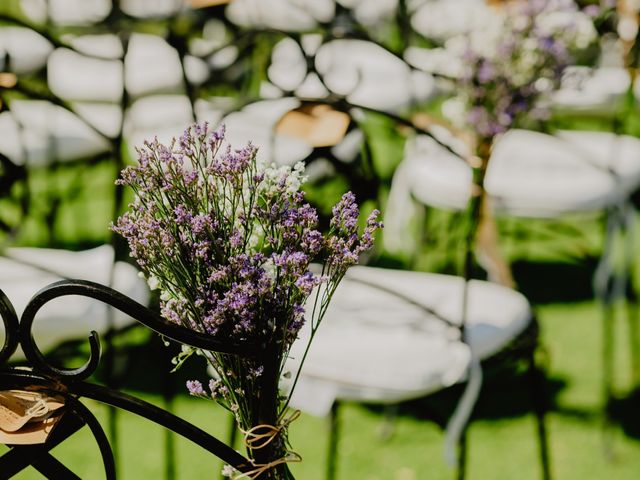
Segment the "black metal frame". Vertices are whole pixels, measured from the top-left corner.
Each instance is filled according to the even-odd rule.
[[[116,463],[110,443],[100,424],[90,410],[80,400],[86,398],[135,414],[178,434],[203,448],[241,472],[249,472],[253,467],[251,462],[232,448],[203,430],[171,413],[128,394],[86,381],[99,366],[101,350],[98,334],[92,331],[89,337],[90,355],[86,363],[78,368],[68,369],[51,365],[40,351],[33,337],[32,327],[35,316],[42,306],[55,298],[77,295],[92,298],[116,308],[166,338],[199,348],[244,356],[258,356],[263,348],[259,345],[224,342],[170,323],[147,308],[113,289],[93,282],[77,280],[62,280],[45,287],[33,296],[19,320],[8,297],[0,289],[0,313],[5,329],[4,343],[0,351],[0,390],[17,389],[37,390],[63,397],[65,401],[65,413],[44,444],[32,445],[15,445],[0,458],[0,478],[9,478],[31,465],[49,479],[80,478],[48,452],[85,425],[89,427],[100,451],[106,478],[110,480],[116,478]],[[7,365],[19,345],[28,361],[28,368]]]

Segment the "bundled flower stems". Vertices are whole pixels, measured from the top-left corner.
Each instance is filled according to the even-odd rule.
[[[136,196],[129,209],[112,228],[128,240],[131,253],[153,287],[161,291],[161,311],[164,318],[183,327],[236,343],[249,342],[263,346],[262,354],[255,357],[243,357],[211,351],[196,351],[204,357],[217,375],[206,386],[196,379],[187,385],[191,395],[213,399],[234,414],[255,469],[236,478],[292,479],[288,464],[300,458],[287,447],[287,429],[294,417],[287,413],[288,402],[300,371],[293,373],[293,389],[284,397],[278,387],[291,346],[304,322],[311,322],[311,342],[335,290],[349,267],[357,262],[359,255],[373,247],[374,232],[381,227],[376,210],[371,213],[361,235],[358,226],[359,211],[352,193],[346,193],[334,208],[328,233],[324,236],[318,229],[318,214],[306,201],[301,186],[305,180],[301,162],[294,167],[263,165],[257,161],[257,149],[250,144],[237,150],[226,144],[224,127],[212,132],[203,124],[191,127],[168,146],[152,140],[137,152],[139,164],[125,168],[119,182],[132,188]],[[195,350],[184,346],[176,361],[179,365]],[[311,270],[312,262],[321,262],[318,273]],[[227,467],[226,472],[230,477],[238,473]]]

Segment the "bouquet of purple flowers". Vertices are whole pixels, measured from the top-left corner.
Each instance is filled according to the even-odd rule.
[[[152,287],[161,290],[161,311],[164,318],[187,328],[236,343],[247,342],[263,345],[262,356],[246,357],[185,347],[175,361],[179,365],[194,352],[202,355],[216,374],[206,386],[196,379],[187,383],[191,395],[214,399],[234,414],[255,468],[249,478],[293,479],[287,464],[300,458],[287,448],[287,428],[292,419],[286,412],[291,392],[283,397],[278,387],[291,346],[304,322],[311,322],[313,338],[335,290],[349,267],[357,262],[361,253],[371,249],[375,231],[381,227],[376,210],[371,213],[361,235],[358,226],[359,211],[353,194],[347,192],[334,208],[328,233],[324,236],[318,229],[318,214],[305,200],[301,186],[305,180],[301,163],[292,168],[261,164],[256,160],[257,149],[250,144],[236,151],[224,143],[224,127],[211,133],[206,124],[192,126],[168,146],[152,140],[138,150],[139,164],[125,168],[119,182],[132,188],[136,198],[112,228],[127,239],[130,250]],[[322,266],[312,270],[313,261],[321,261]]]
[[[465,107],[466,117],[463,122],[474,130],[481,141],[491,142],[494,136],[502,133],[519,124],[528,117],[538,118],[546,115],[546,109],[539,103],[540,99],[557,88],[565,68],[573,63],[577,54],[583,51],[593,43],[597,35],[591,18],[579,9],[573,0],[515,0],[496,3],[500,5],[487,9],[487,15],[477,19],[476,25],[467,34],[448,40],[447,48],[460,63],[459,99]]]

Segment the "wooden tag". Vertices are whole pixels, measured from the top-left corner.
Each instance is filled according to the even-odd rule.
[[[323,104],[311,104],[300,107],[285,114],[280,120],[276,127],[276,133],[289,135],[303,140],[310,145],[314,147],[322,147],[333,146],[339,143],[345,136],[351,120],[348,114],[334,109],[331,106]]]
[[[20,429],[28,422],[29,418],[28,416],[20,415],[10,408],[9,408],[4,405],[0,405],[0,430],[8,432],[14,432]]]
[[[224,5],[229,3],[233,0],[188,0],[188,3],[194,8],[203,8],[215,6]]]
[[[51,432],[60,420],[63,414],[59,414],[38,422],[32,422],[28,423],[22,428],[16,432],[11,432],[11,433],[0,430],[0,442],[9,445],[32,445],[45,443]]]
[[[60,397],[53,397],[41,392],[21,390],[0,391],[0,442],[7,444],[29,444],[44,443],[49,434],[61,417],[64,400]]]
[[[0,87],[5,88],[13,88],[17,83],[17,77],[14,73],[6,72],[0,72]]]

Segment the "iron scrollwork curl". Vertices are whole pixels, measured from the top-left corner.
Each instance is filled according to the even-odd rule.
[[[89,335],[90,356],[85,365],[74,369],[59,368],[49,364],[35,342],[32,330],[34,319],[39,310],[47,303],[56,298],[73,295],[82,296],[98,300],[115,308],[128,315],[135,320],[163,336],[179,343],[206,350],[249,356],[257,354],[259,345],[248,343],[244,344],[225,342],[200,332],[192,331],[178,325],[170,323],[146,307],[113,289],[97,283],[83,280],[60,280],[45,287],[35,294],[25,308],[20,321],[19,338],[20,344],[28,361],[35,367],[52,375],[69,379],[80,380],[88,378],[98,366],[100,355],[100,344],[98,335],[94,330]]]
[[[88,361],[80,368],[64,368],[51,365],[39,349],[33,335],[32,328],[36,315],[45,304],[57,298],[76,295],[95,299],[121,311],[166,338],[197,348],[245,356],[257,355],[261,350],[260,345],[225,342],[168,322],[146,307],[115,290],[97,283],[81,280],[62,280],[44,287],[31,298],[19,320],[14,308],[7,296],[0,289],[0,311],[5,331],[4,343],[0,352],[0,390],[15,389],[36,389],[64,397],[66,407],[72,414],[66,426],[66,436],[70,436],[83,425],[88,425],[100,449],[107,480],[115,479],[115,466],[112,449],[102,428],[90,410],[80,402],[80,398],[88,398],[141,416],[182,436],[212,453],[241,472],[247,472],[251,467],[250,461],[230,447],[201,429],[171,413],[130,395],[85,381],[97,368],[100,360],[101,350],[98,334],[93,330],[89,336],[90,352]],[[0,457],[0,465],[9,465],[13,460],[13,467],[20,469],[26,458],[34,457],[29,464],[66,471],[66,467],[48,454],[51,447],[34,446],[35,450],[28,455],[21,455],[15,448]],[[6,366],[7,362],[15,352],[20,345],[28,362],[29,369]],[[36,453],[41,464],[36,465]],[[64,440],[56,437],[55,442]]]
[[[4,364],[15,352],[19,344],[18,334],[19,328],[19,321],[13,306],[4,292],[0,288],[0,314],[4,327],[5,335],[3,344],[0,350],[0,365]]]

